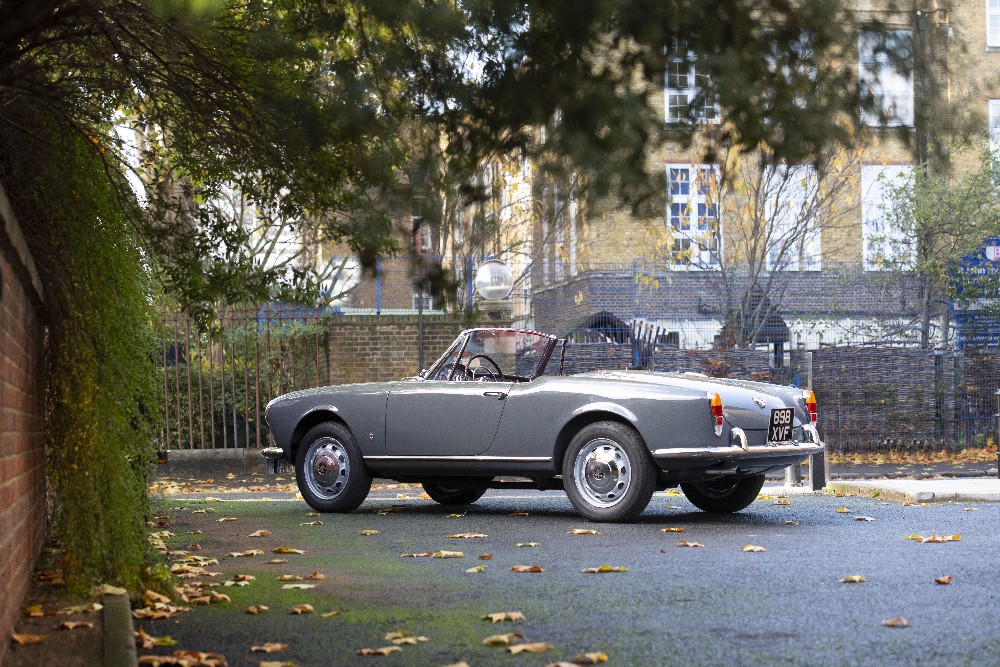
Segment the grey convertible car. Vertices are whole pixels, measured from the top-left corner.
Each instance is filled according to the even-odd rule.
[[[824,449],[816,429],[816,402],[811,391],[765,383],[711,378],[701,375],[622,370],[562,375],[566,342],[544,333],[506,328],[480,328],[463,331],[443,355],[421,376],[397,381],[323,387],[285,394],[268,403],[266,416],[275,445],[262,451],[265,457],[294,463],[300,492],[311,507],[320,512],[348,512],[358,507],[367,497],[373,476],[422,484],[429,497],[445,505],[474,503],[490,488],[564,489],[579,514],[594,521],[627,521],[644,510],[654,491],[679,485],[686,497],[704,511],[725,513],[739,511],[756,499],[768,470],[796,464]]]

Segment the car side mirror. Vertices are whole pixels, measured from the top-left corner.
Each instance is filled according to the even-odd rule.
[[[421,379],[425,379],[427,373],[427,369],[423,369],[419,372],[418,377]]]

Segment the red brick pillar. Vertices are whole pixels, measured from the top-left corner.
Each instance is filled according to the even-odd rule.
[[[0,664],[8,650],[11,628],[21,609],[31,579],[33,567],[43,542],[46,517],[46,485],[43,422],[43,354],[41,313],[42,293],[33,262],[11,212],[4,191],[0,187]]]

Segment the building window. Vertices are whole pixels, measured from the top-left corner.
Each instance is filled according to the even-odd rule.
[[[903,184],[911,175],[914,167],[910,165],[885,166],[881,165],[864,165],[861,171],[862,243],[865,270],[880,270],[890,268],[904,268],[910,266],[913,260],[913,250],[910,238],[894,222],[891,215],[893,204],[890,190]]]
[[[989,100],[988,105],[988,116],[989,144],[991,152],[1000,155],[1000,100]]]
[[[818,174],[813,166],[768,167],[763,176],[764,213],[767,232],[767,266],[769,270],[802,271],[821,271],[821,235],[816,223],[819,189]]]
[[[721,237],[721,212],[719,206],[719,170],[711,165],[667,165],[668,193],[667,220],[672,237],[670,256],[672,264],[677,268],[718,269]]]
[[[1000,47],[1000,0],[986,0],[986,47]]]
[[[719,119],[719,109],[708,85],[708,76],[697,69],[696,56],[689,50],[684,42],[677,41],[667,52],[667,63],[664,94],[665,106],[665,120],[669,123],[680,123],[693,119],[698,122],[716,123]]]
[[[862,112],[862,121],[870,125],[877,125],[883,122],[896,126],[913,126],[913,90],[912,75],[901,71],[897,66],[900,61],[911,62],[911,34],[905,30],[892,30],[882,34],[861,31],[858,42],[859,62],[859,80],[863,97],[874,101],[873,109],[867,109]]]

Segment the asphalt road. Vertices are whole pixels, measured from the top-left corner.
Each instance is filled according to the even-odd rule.
[[[231,665],[259,665],[263,660],[290,661],[299,666],[356,664],[403,665],[544,665],[589,651],[606,653],[609,665],[1000,665],[1000,505],[908,505],[862,498],[814,495],[762,498],[741,513],[720,517],[698,511],[681,496],[658,493],[637,523],[593,525],[576,516],[564,494],[556,492],[490,492],[461,516],[449,517],[453,510],[419,498],[418,488],[376,490],[359,510],[347,515],[324,515],[316,527],[306,505],[283,494],[208,494],[225,500],[204,502],[205,494],[162,496],[156,502],[170,523],[172,550],[199,541],[198,555],[219,558],[217,582],[242,572],[257,577],[249,586],[221,588],[233,601],[194,609],[169,620],[142,623],[151,635],[171,635],[179,644],[139,655],[184,649],[221,652]],[[512,654],[481,644],[491,634],[521,632],[527,642],[549,642],[554,648],[543,654]],[[387,656],[360,657],[357,650],[389,645],[383,635],[398,629],[428,637],[427,641]],[[259,547],[268,552],[281,545],[300,549],[285,565],[265,565],[273,555],[233,558],[225,554]],[[281,591],[278,574],[326,574],[309,590]],[[519,610],[526,621],[494,623],[482,620],[484,614]],[[401,558],[401,553],[464,551],[463,558]],[[289,648],[270,655],[249,653],[251,645],[284,642]],[[961,540],[938,543],[904,539],[911,535],[960,535]],[[605,565],[628,568],[626,572],[587,574],[580,570]],[[307,601],[317,613],[291,616],[285,609]],[[272,608],[268,614],[250,617],[242,610],[260,602]],[[542,573],[512,573],[515,565],[539,565]],[[910,627],[887,628],[882,622],[902,616]],[[484,538],[448,539],[459,532],[485,534]],[[839,583],[852,574],[864,576],[864,583]],[[572,529],[597,529],[599,535],[573,535]],[[268,538],[247,537],[260,528],[272,532]],[[741,551],[748,544],[765,548],[761,553]],[[702,544],[700,548],[677,546],[680,540]],[[662,528],[684,528],[684,533],[664,533]],[[950,585],[934,583],[950,575]],[[485,572],[465,571],[484,564]]]

